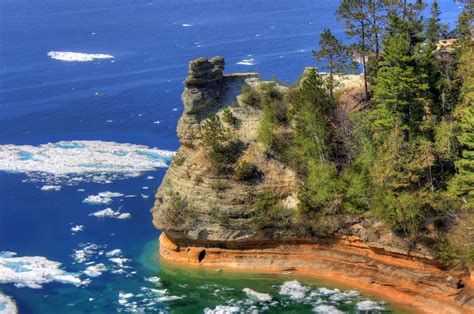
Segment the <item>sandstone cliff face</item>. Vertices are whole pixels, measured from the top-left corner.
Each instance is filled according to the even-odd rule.
[[[163,258],[175,261],[206,266],[282,270],[289,269],[315,273],[321,275],[340,276],[342,280],[363,283],[365,286],[407,296],[416,307],[428,313],[430,307],[437,309],[437,313],[454,313],[469,312],[474,309],[474,298],[468,285],[470,281],[464,274],[452,274],[439,269],[428,248],[421,246],[414,247],[406,240],[395,235],[380,222],[372,218],[342,216],[334,221],[335,237],[330,239],[303,237],[285,230],[258,230],[252,226],[252,198],[270,189],[278,196],[280,205],[289,210],[296,208],[299,182],[296,174],[282,163],[268,156],[257,140],[262,114],[261,110],[243,104],[240,95],[243,85],[258,86],[263,83],[255,73],[223,74],[225,60],[219,56],[211,59],[200,58],[190,62],[183,95],[184,112],[178,123],[177,132],[182,145],[156,194],[156,200],[152,211],[154,225],[162,231],[160,252]],[[262,174],[261,179],[245,182],[217,175],[212,169],[207,153],[202,144],[202,124],[211,112],[221,117],[226,107],[239,122],[237,126],[226,125],[232,130],[233,136],[241,141],[244,148],[238,162],[251,161]]]
[[[248,106],[240,105],[239,95],[244,84],[257,86],[261,82],[256,73],[223,74],[224,60],[220,56],[211,59],[201,58],[190,62],[188,75],[185,81],[185,89],[182,96],[184,111],[178,123],[177,131],[182,147],[178,150],[175,160],[170,167],[156,195],[155,205],[152,210],[156,227],[180,239],[192,241],[233,241],[260,237],[259,233],[250,227],[249,210],[249,203],[254,195],[269,189],[281,196],[283,203],[289,206],[296,201],[297,182],[295,173],[277,161],[266,157],[257,141],[257,135],[260,123],[261,111]],[[213,172],[206,153],[201,144],[201,125],[212,111],[222,116],[224,108],[228,108],[239,123],[240,127],[229,127],[236,138],[240,140],[244,149],[238,161],[252,161],[264,175],[258,182],[243,182],[219,176]],[[170,217],[170,211],[173,204],[172,194],[186,202],[186,209],[181,217]]]

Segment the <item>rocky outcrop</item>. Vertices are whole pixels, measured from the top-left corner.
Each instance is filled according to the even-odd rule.
[[[221,57],[209,59],[201,58],[190,62],[188,75],[185,81],[185,89],[182,96],[184,111],[177,128],[182,147],[178,151],[174,161],[168,170],[163,182],[156,195],[155,206],[152,210],[156,227],[172,235],[192,240],[207,241],[238,240],[256,237],[258,232],[250,228],[251,220],[248,216],[249,204],[254,196],[269,189],[278,193],[284,201],[290,204],[295,200],[297,188],[295,173],[279,162],[265,156],[257,140],[261,111],[257,109],[239,104],[239,95],[244,85],[257,85],[261,83],[256,73],[247,73],[223,75],[224,62]],[[241,127],[229,127],[244,149],[238,162],[251,161],[265,176],[256,182],[242,182],[221,177],[212,171],[206,152],[200,145],[202,123],[212,111],[221,115],[224,108],[229,109]],[[178,197],[187,203],[187,209],[183,210],[180,217],[170,217],[170,210],[173,205],[173,199]]]
[[[255,197],[270,190],[276,196],[280,207],[289,211],[296,208],[299,183],[297,175],[290,169],[267,154],[257,139],[262,115],[260,108],[245,105],[240,94],[245,85],[259,87],[263,83],[255,73],[223,74],[225,60],[219,56],[211,59],[201,58],[191,61],[183,95],[184,112],[178,124],[177,133],[182,145],[156,194],[156,201],[152,210],[154,225],[162,231],[160,250],[162,258],[173,261],[202,266],[282,271],[286,270],[297,271],[347,282],[366,290],[382,292],[389,298],[396,296],[397,301],[415,306],[420,310],[432,313],[435,308],[437,313],[468,313],[474,310],[474,298],[470,288],[470,281],[464,273],[449,273],[441,269],[430,254],[429,248],[421,245],[414,246],[404,239],[395,235],[376,219],[341,215],[326,223],[335,229],[332,238],[309,237],[284,228],[263,229],[254,227],[252,216],[252,202]],[[256,180],[240,181],[230,176],[220,176],[213,171],[207,153],[202,144],[201,129],[204,121],[211,112],[223,117],[225,109],[231,112],[236,121],[237,125],[225,125],[232,130],[233,137],[239,140],[243,148],[235,163],[250,162],[255,165],[261,175]],[[285,87],[278,87],[284,92]]]

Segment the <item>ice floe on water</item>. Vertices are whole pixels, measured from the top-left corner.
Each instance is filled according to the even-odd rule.
[[[344,312],[338,309],[334,306],[332,305],[328,305],[322,304],[322,305],[315,306],[313,310],[315,313],[322,314],[344,314]]]
[[[86,270],[83,271],[83,273],[90,277],[97,277],[101,275],[102,275],[102,273],[108,270],[106,266],[104,264],[100,263],[98,264],[92,265],[87,267]]]
[[[83,204],[84,203],[92,205],[97,205],[108,204],[112,203],[112,198],[108,197],[103,197],[99,195],[89,195],[83,200]]]
[[[236,63],[238,65],[252,66],[256,64],[255,60],[252,58],[248,58],[250,59],[243,59],[243,60]]]
[[[109,204],[113,202],[112,198],[121,197],[125,195],[121,193],[108,191],[104,192],[97,193],[99,194],[97,195],[90,195],[83,200],[83,203],[94,205]]]
[[[135,312],[144,313],[154,312],[158,312],[158,307],[162,308],[162,303],[165,302],[165,303],[183,299],[182,296],[173,295],[169,294],[168,289],[159,289],[147,287],[140,287],[140,293],[135,294],[130,292],[120,291],[118,295],[118,303],[123,307],[119,311]],[[164,313],[161,309],[160,313]],[[147,278],[144,279],[148,282]]]
[[[123,213],[119,211],[115,211],[111,209],[113,208],[105,208],[107,209],[97,211],[93,213],[89,214],[89,216],[94,216],[100,218],[106,218],[125,219],[129,219],[131,218],[131,214],[129,213]]]
[[[70,185],[76,185],[83,182],[110,183],[115,180],[139,176],[141,173],[168,166],[175,153],[171,151],[160,150],[142,145],[100,141],[63,141],[55,143],[50,143],[37,146],[23,145],[0,145],[0,171],[23,173],[27,174],[27,182],[43,182],[50,186],[63,184]]]
[[[358,302],[356,306],[358,311],[381,311],[385,310],[385,307],[381,306],[378,302],[375,302],[370,300],[366,300],[364,301]]]
[[[214,308],[215,309],[206,308],[204,309],[204,313],[207,314],[224,314],[241,313],[241,308],[236,306],[229,306],[219,305]]]
[[[272,300],[272,298],[269,294],[261,293],[255,291],[249,288],[244,288],[243,291],[246,295],[259,301],[266,302],[268,302]]]
[[[134,274],[130,265],[131,259],[124,257],[121,249],[117,249],[106,251],[107,245],[100,245],[92,243],[81,243],[78,249],[74,250],[72,257],[77,264],[83,264],[88,267],[82,272],[89,277],[96,277],[107,271],[113,274],[117,274],[124,275],[128,277]]]
[[[84,62],[93,61],[99,59],[112,59],[115,57],[114,56],[107,54],[93,54],[89,53],[71,52],[51,51],[46,54],[51,58],[57,60],[69,62]]]
[[[184,27],[192,27],[192,24],[183,23],[181,26]]]
[[[29,256],[17,257],[15,252],[0,252],[0,283],[11,283],[18,287],[41,288],[45,284],[53,282],[57,282],[67,284],[71,284],[78,286],[87,284],[87,281],[80,280],[80,274],[67,272],[61,269],[61,263],[48,260],[47,258],[39,256]]]
[[[75,225],[77,226],[73,226],[71,229],[72,232],[75,233],[81,232],[84,231],[84,226],[82,225]]]
[[[0,292],[0,313],[3,314],[17,314],[18,312],[18,310],[16,304],[11,297],[7,296]]]
[[[45,185],[41,187],[41,190],[44,191],[59,191],[63,188],[61,186],[55,185]]]
[[[292,299],[295,300],[299,300],[305,298],[307,293],[311,290],[309,287],[302,285],[299,281],[295,280],[291,281],[288,281],[283,283],[280,288],[280,295],[284,295],[288,296]]]

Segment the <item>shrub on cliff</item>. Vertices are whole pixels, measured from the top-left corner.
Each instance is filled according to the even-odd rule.
[[[234,126],[237,124],[237,120],[234,116],[229,108],[225,108],[223,112],[223,121],[229,125]]]
[[[245,84],[242,89],[240,97],[241,102],[245,104],[246,105],[258,108],[262,107],[261,106],[261,95],[257,90],[250,86],[246,84]]]
[[[237,139],[230,140],[230,131],[224,127],[219,117],[215,113],[211,113],[204,122],[201,128],[203,143],[211,163],[212,167],[217,173],[222,174],[231,173],[233,164],[234,164],[241,154],[244,148],[243,142]]]
[[[169,206],[165,214],[166,219],[172,224],[178,225],[183,224],[196,220],[196,215],[189,208],[189,204],[186,198],[179,195],[179,193],[174,191],[170,188],[166,194],[169,199],[168,203]]]
[[[254,197],[252,201],[252,209],[253,207],[252,217],[253,227],[257,230],[263,230],[269,228],[290,228],[293,217],[293,210],[285,208],[279,204],[280,197],[272,190],[267,190],[262,193]]]
[[[241,163],[237,164],[234,170],[234,175],[233,175],[235,179],[241,181],[245,181],[253,179],[259,176],[257,167],[253,164],[249,162],[245,161],[241,162]]]

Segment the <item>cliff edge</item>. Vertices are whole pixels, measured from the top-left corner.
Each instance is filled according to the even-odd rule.
[[[296,172],[266,151],[259,140],[263,111],[261,107],[248,105],[254,96],[251,91],[266,89],[268,93],[284,98],[288,88],[276,83],[265,82],[255,73],[224,74],[224,60],[221,56],[210,59],[200,58],[190,62],[182,97],[184,109],[176,129],[181,145],[157,192],[155,204],[152,209],[154,226],[162,231],[160,239],[160,254],[164,259],[196,265],[279,271],[290,270],[347,282],[366,290],[379,292],[394,300],[415,306],[418,310],[431,313],[467,313],[474,312],[474,301],[468,273],[444,271],[437,263],[426,246],[416,245],[395,234],[380,221],[372,217],[345,215],[330,216],[323,224],[325,232],[314,231],[310,233],[292,227],[291,220],[274,227],[265,224],[269,211],[259,212],[260,207],[273,206],[283,213],[294,211],[297,206],[301,182]],[[224,121],[213,128],[222,128],[222,141],[228,155],[210,155],[208,133],[212,126],[210,121]],[[216,171],[216,160],[222,160],[223,171]],[[279,214],[276,219],[284,220],[291,215]],[[278,131],[284,136],[288,131],[283,127]],[[225,171],[230,164],[233,171]]]

